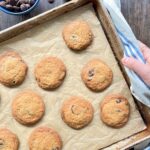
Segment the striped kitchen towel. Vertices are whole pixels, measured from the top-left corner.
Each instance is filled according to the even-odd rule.
[[[138,43],[130,27],[126,21],[120,10],[120,5],[120,1],[115,0],[102,0],[104,4],[104,5],[108,11],[116,28],[118,35],[119,36],[124,48],[124,56],[128,57],[132,57],[144,63],[145,63],[144,57],[139,49]],[[125,69],[127,73],[131,83],[131,85],[130,89],[132,93],[136,98],[138,100],[144,104],[150,107],[150,87],[146,84],[144,82],[135,72],[125,67]],[[117,3],[115,2],[117,1]],[[118,3],[119,5],[117,5]]]
[[[143,150],[150,150],[150,146],[148,146],[148,147]],[[149,143],[149,145],[150,145],[150,144]]]

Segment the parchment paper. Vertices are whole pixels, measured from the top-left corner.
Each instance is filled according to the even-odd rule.
[[[29,68],[26,79],[23,84],[15,88],[8,88],[0,84],[1,101],[0,106],[0,127],[7,127],[17,134],[20,140],[20,150],[28,150],[28,143],[27,145],[28,138],[33,129],[42,125],[46,125],[55,129],[61,135],[63,142],[63,150],[96,150],[107,146],[142,130],[146,128],[139,113],[135,106],[134,102],[115,59],[111,49],[100,24],[91,5],[87,5],[56,18],[44,24],[38,26],[12,39],[0,44],[0,51],[13,50],[17,51],[23,58],[26,62]],[[46,107],[46,112],[42,120],[38,123],[30,127],[19,124],[12,116],[11,111],[11,104],[14,97],[17,93],[25,89],[31,89],[39,93],[43,97]],[[46,56],[57,56],[63,60],[67,68],[67,75],[61,87],[54,91],[46,91],[38,87],[33,74],[35,65],[41,58]],[[100,121],[99,112],[99,105],[105,96],[111,93],[122,93],[129,100],[131,107],[131,113],[129,121],[123,128],[115,129],[108,127]],[[60,108],[63,101],[73,95],[82,96],[93,104],[95,112],[93,121],[86,127],[80,130],[74,130],[67,126],[62,120],[60,116]],[[81,79],[80,74],[82,68],[91,58],[99,58],[106,62],[112,69],[114,77],[112,85],[103,92],[95,93],[89,90],[84,84]],[[91,27],[94,34],[94,40],[91,46],[86,50],[80,53],[76,53],[68,49],[62,38],[62,30],[65,24],[66,24],[76,19],[83,19],[87,21]]]

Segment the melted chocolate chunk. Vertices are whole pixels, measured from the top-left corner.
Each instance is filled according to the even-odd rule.
[[[93,77],[95,73],[94,74],[94,69],[90,69],[92,70],[89,70],[88,75],[88,80],[92,80]]]
[[[116,99],[116,103],[121,103],[123,101],[120,99]]]
[[[78,115],[81,113],[76,111],[76,110],[78,106],[74,105],[72,105],[71,110],[73,114]]]
[[[117,109],[116,112],[121,112],[121,110]]]
[[[90,69],[92,70],[89,70],[88,75],[90,77],[94,76],[94,69]]]
[[[52,148],[52,150],[59,150],[59,147],[54,147],[56,148]]]
[[[4,144],[4,140],[2,139],[0,139],[0,149],[3,148]]]

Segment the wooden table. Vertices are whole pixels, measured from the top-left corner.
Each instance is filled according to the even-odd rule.
[[[131,26],[138,39],[139,39],[144,42],[149,46],[150,46],[150,23],[150,19],[149,15],[150,9],[150,0],[121,0],[122,7],[122,11],[125,17]],[[7,28],[11,26],[29,18],[36,15],[41,13],[42,12],[57,6],[63,3],[68,0],[54,0],[56,1],[52,4],[50,4],[46,1],[48,0],[41,0],[39,7],[35,9],[32,13],[24,16],[11,16],[0,12],[0,30],[6,29]],[[141,134],[138,135],[136,140],[141,139],[141,137],[145,137],[150,134],[150,126],[148,126],[148,130],[144,131],[141,136]],[[150,109],[147,107],[143,106],[141,106],[141,110],[143,109],[142,113],[143,112],[148,112],[145,114],[150,114]],[[144,119],[148,121],[145,123],[150,125],[150,121],[149,116],[143,115],[146,119]]]
[[[150,6],[150,0],[121,0],[122,7],[122,11],[125,17],[126,18],[138,39],[139,39],[145,43],[149,46],[150,46]],[[38,7],[30,14],[22,16],[13,16],[5,14],[1,12],[0,13],[0,30],[2,30],[20,22],[38,14],[39,14],[42,12],[57,6],[60,5],[66,1],[68,0],[54,0],[56,1],[52,4],[50,4],[49,5],[48,0],[41,0],[40,3],[39,7]]]
[[[150,14],[150,0],[121,0],[122,7],[122,11],[124,15],[134,32],[137,38],[142,41],[150,47]]]

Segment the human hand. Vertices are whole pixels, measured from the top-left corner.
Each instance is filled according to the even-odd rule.
[[[125,57],[122,59],[122,63],[128,68],[132,70],[140,76],[146,84],[150,86],[150,48],[146,46],[146,45],[139,41],[139,46],[142,53],[146,61],[146,64],[143,63],[138,60],[135,59],[131,57]]]

